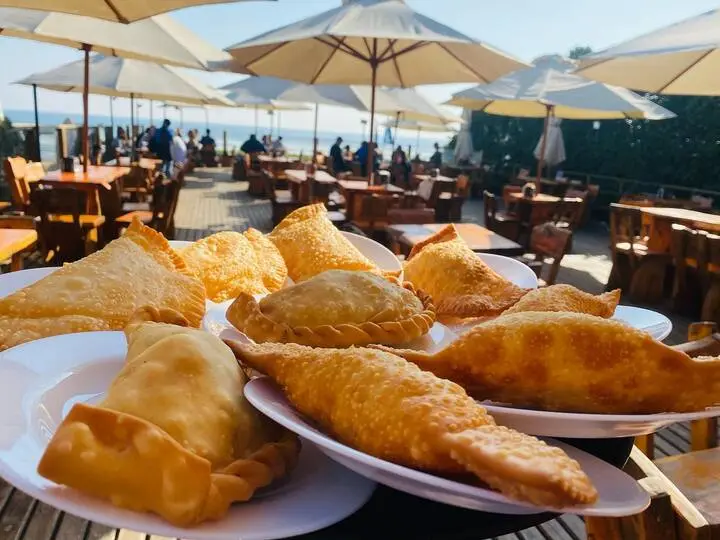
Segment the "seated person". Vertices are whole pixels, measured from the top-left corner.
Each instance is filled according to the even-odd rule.
[[[210,129],[206,129],[206,134],[202,137],[200,141],[202,161],[205,166],[210,167],[214,167],[217,165],[216,160],[216,153],[215,140],[211,136]]]
[[[274,156],[282,156],[286,154],[286,150],[282,141],[282,136],[278,136],[278,137],[272,144],[271,150]]]
[[[262,153],[265,152],[265,146],[257,139],[255,134],[251,134],[248,139],[244,142],[240,148],[241,151],[248,154]]]
[[[440,151],[439,145],[438,143],[434,143],[435,152],[431,155],[430,162],[431,166],[435,168],[442,168],[442,155]]]

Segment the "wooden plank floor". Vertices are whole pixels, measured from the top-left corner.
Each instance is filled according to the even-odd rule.
[[[229,170],[200,170],[188,176],[185,188],[181,192],[176,218],[176,239],[192,241],[221,230],[244,230],[252,226],[264,232],[270,231],[270,206],[267,201],[246,196],[246,183],[229,181]],[[0,540],[170,540],[165,538],[105,527],[59,511],[35,500],[0,480]],[[611,264],[608,246],[608,230],[602,225],[593,224],[575,235],[573,253],[564,258],[558,281],[572,284],[590,292],[601,292],[609,274]],[[583,520],[577,516],[565,515],[540,526],[502,537],[498,540],[580,540],[586,537]],[[656,458],[689,451],[689,427],[684,424],[678,424],[659,432],[655,439]],[[672,344],[684,341],[689,321],[665,312],[673,321],[675,329],[667,341]],[[464,221],[483,223],[482,201],[470,200],[464,208]]]

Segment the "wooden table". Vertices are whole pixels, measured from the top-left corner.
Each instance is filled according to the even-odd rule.
[[[450,182],[455,182],[458,180],[455,178],[448,177],[440,175],[434,177],[430,175],[426,174],[415,174],[414,177],[421,182],[429,180],[431,181]]]
[[[401,188],[392,184],[387,184],[369,185],[368,181],[356,180],[338,180],[338,184],[342,190],[346,201],[346,213],[348,221],[355,219],[360,215],[362,199],[356,195],[371,194],[403,194],[406,192]]]
[[[266,155],[258,155],[257,158],[261,168],[266,170],[280,178],[284,178],[284,170],[293,164],[299,162],[299,160],[284,156],[274,157]]]
[[[81,171],[67,173],[57,170],[46,173],[38,182],[47,185],[61,185],[89,191],[87,214],[105,214],[109,224],[119,214],[121,185],[118,180],[131,172],[131,168],[119,166],[89,166],[86,174]]]
[[[478,252],[500,254],[510,256],[523,254],[524,250],[521,245],[486,228],[472,223],[458,223],[454,225],[461,236],[473,251]],[[407,254],[418,243],[425,240],[443,228],[448,224],[412,224],[390,225],[387,230],[393,241],[393,251],[397,254]]]
[[[299,201],[307,201],[309,198],[309,185],[307,173],[304,169],[285,169],[284,173],[288,182],[293,198]],[[325,171],[317,170],[312,178],[317,182],[328,184],[335,184],[337,180]]]
[[[521,192],[508,193],[508,197],[515,202],[519,202],[522,201],[526,202],[530,202],[534,204],[541,203],[556,203],[561,201],[561,197],[540,193],[536,194],[531,200],[523,196]]]
[[[641,211],[643,229],[648,237],[647,243],[649,251],[670,253],[671,249],[672,224],[676,223],[717,234],[720,233],[720,215],[681,208],[657,207],[643,207],[631,206]]]
[[[517,205],[517,213],[524,224],[528,224],[531,228],[537,225],[552,221],[557,209],[557,205],[563,198],[542,193],[538,193],[532,198],[523,197],[522,193],[515,192],[511,192],[507,194],[509,202]]]
[[[21,252],[32,246],[36,243],[38,237],[36,231],[31,229],[0,229],[0,260],[11,259],[11,271],[17,271],[22,269],[22,263]]]

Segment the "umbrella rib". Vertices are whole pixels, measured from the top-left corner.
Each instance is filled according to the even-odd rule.
[[[674,83],[680,78],[686,74],[695,67],[712,53],[715,49],[710,49],[695,61],[670,80],[667,84],[663,85],[660,89],[657,90],[653,93],[663,93],[668,87]]]
[[[125,23],[126,24],[130,22],[126,17],[122,16],[122,15],[118,9],[117,9],[112,0],[105,0],[105,4],[107,5],[117,18],[119,22]]]
[[[396,39],[389,39],[388,41],[388,45],[384,51],[378,56],[379,61],[383,61],[384,57],[390,50],[391,53],[394,45],[397,41]]]
[[[430,45],[431,42],[425,41],[419,41],[397,52],[393,51],[391,55],[386,58],[380,58],[379,61],[381,63],[389,60],[393,60],[399,56],[413,51],[419,48],[424,47]]]
[[[397,60],[397,56],[394,55],[390,58],[392,58],[393,64],[397,73],[398,79],[402,88],[406,87],[405,86],[403,79]],[[391,44],[390,49],[394,54],[394,49],[392,45]]]
[[[353,48],[344,42],[345,38],[340,39],[334,36],[329,36],[333,41],[335,43],[328,42],[322,37],[315,37],[314,39],[328,46],[333,47],[337,44],[340,44],[339,47],[342,51],[363,61],[368,62],[371,60],[367,57],[362,55],[362,53]]]
[[[319,77],[323,71],[327,66],[332,59],[339,48],[344,44],[345,38],[341,38],[337,43],[326,59],[319,68],[316,73],[312,78],[310,82],[311,85],[314,85]]]
[[[281,42],[271,49],[260,55],[254,59],[245,66],[244,67],[249,71],[251,75],[256,75],[253,69],[249,66],[258,62],[262,60],[271,54],[274,53],[284,46],[290,42]]]
[[[471,67],[464,61],[462,60],[456,55],[445,47],[444,45],[440,44],[440,46],[445,52],[451,56],[458,62],[464,66],[470,71],[480,78],[483,83],[489,83],[490,81],[476,71]]]
[[[363,42],[364,42],[368,52],[368,56],[371,58],[373,57],[373,53],[367,38],[363,37]]]

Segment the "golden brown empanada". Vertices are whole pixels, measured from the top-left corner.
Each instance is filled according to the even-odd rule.
[[[35,283],[0,300],[0,350],[35,339],[73,332],[101,330],[122,330],[134,312],[143,305],[174,309],[179,312],[195,327],[199,326],[205,311],[205,294],[203,284],[192,275],[181,258],[174,252],[165,238],[152,229],[135,220],[122,237],[111,242],[103,249],[76,262],[65,266]]]
[[[291,279],[297,282],[307,279],[324,271],[334,269],[381,272],[379,268],[346,239],[327,217],[327,211],[322,203],[302,207],[294,211],[275,227],[269,236],[284,258]]]
[[[385,349],[403,357],[424,369],[462,385],[473,397],[527,407],[558,411],[629,414],[696,411],[720,403],[720,358],[693,358],[654,339],[648,334],[617,321],[578,313],[538,312],[525,312],[502,316],[477,326],[437,353],[431,354],[408,350]],[[678,381],[682,381],[682,388],[678,389]]]
[[[223,302],[237,297],[241,292],[249,294],[266,294],[281,288],[287,276],[287,270],[278,249],[257,230],[250,229],[243,234],[232,231],[220,232],[197,241],[179,252],[188,266],[204,283],[207,297],[214,302]]]
[[[580,290],[570,285],[558,284],[542,288],[531,290],[526,294],[514,305],[503,313],[503,315],[514,313],[533,311],[540,312],[576,312],[608,318],[612,317],[619,302],[621,294],[620,288],[598,295],[593,295]]]
[[[326,347],[342,347],[372,343],[405,343],[426,334],[435,322],[434,308],[429,297],[415,291],[409,282],[403,286],[373,273],[338,270],[330,270],[265,297],[258,302],[252,295],[241,294],[228,309],[227,318],[238,329],[257,342],[287,342]]]
[[[334,349],[312,348],[294,344],[246,344],[227,341],[241,362],[268,375],[280,385],[293,405],[340,441],[368,454],[403,465],[446,474],[472,473],[492,487],[514,498],[548,506],[564,506],[593,503],[597,496],[596,490],[579,465],[562,451],[535,438],[495,424],[493,418],[459,386],[420,369],[391,353],[364,348]]]
[[[497,315],[516,303],[528,291],[517,286],[498,274],[482,261],[467,245],[459,235],[454,225],[450,224],[426,240],[415,245],[409,255],[404,267],[404,277],[433,298],[438,316],[465,318]]]
[[[50,480],[108,500],[117,506],[156,513],[178,526],[188,526],[223,516],[232,502],[249,500],[256,490],[287,474],[295,464],[299,448],[297,438],[256,411],[243,397],[243,387],[247,380],[228,347],[211,334],[174,325],[148,322],[127,327],[128,349],[126,364],[114,380],[100,406],[76,404],[54,434],[38,466],[38,472]]]

